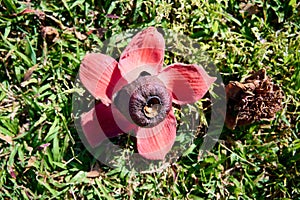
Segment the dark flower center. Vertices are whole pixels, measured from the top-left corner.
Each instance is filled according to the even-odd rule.
[[[162,82],[155,76],[144,75],[146,76],[141,76],[131,83],[125,86],[116,94],[114,98],[114,102],[116,106],[124,116],[125,116],[131,121],[142,127],[151,127],[155,126],[165,119],[165,118],[170,111],[172,107],[172,100],[171,96],[169,92]]]

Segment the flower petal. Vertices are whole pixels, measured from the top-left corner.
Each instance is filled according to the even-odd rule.
[[[88,90],[95,98],[99,98],[105,105],[111,104],[112,93],[115,86],[117,82],[121,80],[121,75],[119,70],[117,66],[119,64],[112,57],[99,53],[91,53],[86,55],[82,61],[80,68],[79,75],[81,80],[83,84]]]
[[[145,71],[151,74],[156,75],[161,69],[163,63],[164,55],[165,42],[163,37],[154,27],[150,27],[136,34],[132,39],[121,55],[119,62],[119,67],[123,77],[129,82],[133,81],[139,76],[141,72]]]
[[[168,89],[172,92],[173,102],[180,105],[184,104],[193,103],[197,101],[203,97],[208,90],[211,85],[216,79],[215,77],[211,77],[207,74],[203,68],[197,65],[193,64],[185,64],[177,63],[169,66],[164,69],[158,76],[165,84]]]
[[[173,112],[172,109],[166,119],[156,126],[152,128],[142,128],[140,127],[137,131],[136,135],[137,139],[137,149],[138,147],[139,154],[148,159],[155,160],[162,160],[164,159],[166,154],[170,151],[174,143],[176,136],[176,120]]]
[[[124,132],[128,132],[135,127],[113,106],[107,106],[101,103],[92,108],[89,112],[85,113],[81,116],[81,124],[84,135],[87,141],[93,148],[101,144],[102,141],[108,138],[115,137]]]

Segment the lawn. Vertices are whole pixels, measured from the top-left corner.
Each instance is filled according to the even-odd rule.
[[[52,1],[28,1],[0,0],[0,125],[0,199],[300,199],[300,193],[300,9],[300,3],[295,0],[284,1],[274,0],[239,1],[227,0],[221,1],[193,0],[187,1],[144,0],[94,1],[74,0]],[[129,29],[143,29],[151,26],[172,31],[187,37],[200,46],[215,65],[225,85],[233,81],[242,81],[254,71],[265,69],[272,82],[280,87],[284,94],[280,110],[272,120],[258,120],[253,123],[237,127],[233,130],[224,126],[215,145],[203,154],[202,145],[210,124],[210,104],[209,95],[191,107],[197,109],[202,121],[194,140],[186,149],[182,156],[161,170],[141,173],[123,166],[117,167],[108,166],[98,161],[83,145],[75,125],[74,98],[82,93],[76,82],[81,61],[87,52],[99,52],[107,40]],[[127,136],[120,136],[112,141],[133,150],[134,142]],[[169,52],[165,58],[165,65],[185,59]],[[218,95],[211,90],[211,96],[218,99]]]

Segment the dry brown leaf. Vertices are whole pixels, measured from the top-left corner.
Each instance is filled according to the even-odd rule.
[[[250,15],[257,14],[259,11],[258,6],[255,4],[249,3],[249,1],[246,5],[246,3],[240,3],[239,8],[240,6],[240,13],[242,14],[243,18],[245,17],[244,14],[247,16],[252,16]]]
[[[100,176],[100,172],[97,170],[92,170],[94,171],[87,172],[87,178],[92,178],[99,177]]]
[[[74,29],[75,35],[77,38],[77,39],[82,40],[84,40],[88,37],[86,35],[79,32],[75,30]]]
[[[4,140],[5,141],[11,145],[12,143],[13,145],[13,141],[11,136],[5,135],[4,135],[0,133],[0,139]]]
[[[36,157],[35,156],[31,156],[29,160],[28,161],[27,166],[26,164],[26,168],[29,168],[33,166],[36,160]]]
[[[50,26],[44,26],[46,27],[42,27],[41,34],[42,32],[42,37],[48,42],[55,42],[59,39],[59,35],[58,31],[54,28]]]
[[[31,78],[32,73],[35,71],[38,66],[37,64],[33,66],[28,69],[24,75],[24,81],[26,81]]]

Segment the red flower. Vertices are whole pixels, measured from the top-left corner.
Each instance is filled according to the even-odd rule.
[[[186,64],[176,63],[162,69],[165,44],[163,36],[154,28],[150,27],[136,34],[119,58],[119,63],[110,56],[99,53],[92,53],[85,56],[81,64],[79,73],[81,81],[91,94],[96,98],[101,100],[101,103],[96,104],[89,112],[83,114],[81,118],[81,125],[85,136],[87,140],[92,147],[98,146],[102,141],[108,137],[114,137],[120,134],[133,130],[136,135],[139,154],[148,159],[163,159],[173,146],[176,136],[176,120],[172,108],[172,102],[181,105],[195,102],[202,98],[216,78],[210,76],[200,67],[194,64]]]

